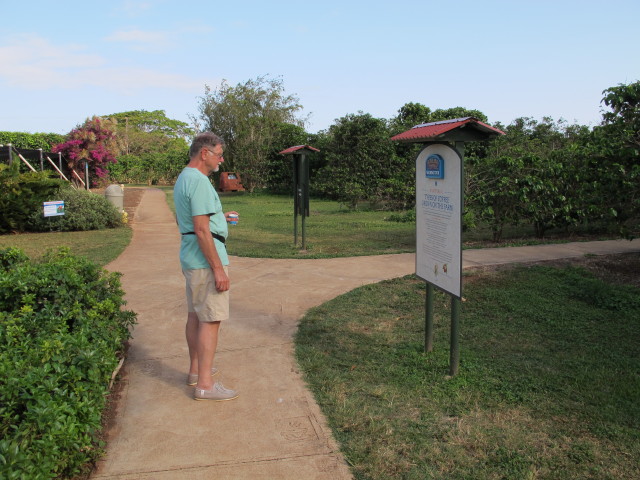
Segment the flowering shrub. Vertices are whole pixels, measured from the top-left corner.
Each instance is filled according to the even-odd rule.
[[[115,151],[116,147],[115,138],[115,121],[102,119],[94,115],[93,119],[87,119],[83,125],[69,133],[66,141],[53,147],[53,153],[62,152],[68,160],[68,166],[78,171],[84,170],[84,161],[88,163],[90,176],[94,183],[99,179],[105,178],[107,174],[107,165],[116,162]]]

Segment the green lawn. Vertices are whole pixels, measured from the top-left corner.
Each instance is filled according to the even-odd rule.
[[[425,283],[413,276],[361,287],[310,311],[302,321],[297,336],[297,359],[357,479],[640,479],[640,288],[629,286],[611,286],[581,268],[515,267],[500,273],[472,274],[466,277],[461,329],[461,364],[458,376],[448,377],[449,347],[449,301],[438,293],[434,353],[424,354]]]
[[[310,200],[310,216],[305,219],[305,232],[306,248],[302,250],[302,218],[298,217],[297,243],[294,245],[294,223],[293,200],[290,195],[229,193],[220,195],[225,211],[236,210],[241,214],[238,226],[231,226],[228,248],[230,254],[240,256],[270,258],[325,258],[415,252],[415,223],[391,221],[392,217],[402,217],[402,214],[373,210],[364,207],[354,212],[338,202],[314,199]],[[41,254],[47,247],[68,246],[74,253],[86,256],[103,265],[116,258],[127,245],[131,237],[131,231],[128,227],[120,229],[84,232],[7,235],[0,236],[0,247],[15,246],[22,248],[31,256]],[[464,233],[465,249],[485,245],[491,234],[486,228]],[[510,227],[508,236],[510,245],[541,243],[536,239],[532,239],[526,227]],[[172,187],[160,186],[166,194],[169,207],[173,209]],[[578,236],[564,240],[579,240]]]
[[[294,214],[293,199],[287,195],[249,194],[228,193],[220,196],[225,211],[237,210],[240,215],[240,221],[237,226],[229,226],[228,252],[233,255],[251,257],[286,258],[324,258],[414,252],[415,248],[415,225],[411,223],[401,223],[387,220],[392,215],[388,212],[368,210],[351,211],[338,202],[312,199],[310,203],[310,216],[305,219],[305,230],[306,250],[301,250],[302,234],[302,218],[298,216],[298,227],[297,246],[294,245]],[[169,205],[173,205],[172,192],[169,188],[165,188]]]
[[[38,258],[48,249],[56,249],[60,247],[68,247],[73,254],[86,257],[102,266],[107,264],[119,256],[129,243],[132,236],[132,230],[126,226],[121,228],[78,232],[58,232],[0,235],[0,248],[15,247],[20,248],[32,259]]]

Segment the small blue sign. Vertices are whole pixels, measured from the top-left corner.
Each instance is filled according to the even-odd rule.
[[[444,158],[438,154],[432,154],[427,157],[426,162],[426,178],[439,179],[444,179]]]

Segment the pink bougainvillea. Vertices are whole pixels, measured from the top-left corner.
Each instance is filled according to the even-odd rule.
[[[84,171],[84,163],[87,162],[92,184],[107,176],[106,165],[116,162],[115,151],[115,126],[111,120],[94,116],[93,118],[87,119],[83,125],[71,131],[67,136],[66,141],[53,147],[54,154],[60,152],[66,157],[68,166],[78,172]]]

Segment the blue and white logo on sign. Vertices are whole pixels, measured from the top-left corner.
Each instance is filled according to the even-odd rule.
[[[426,178],[440,179],[444,179],[444,158],[438,154],[432,154],[427,157],[426,162]]]

